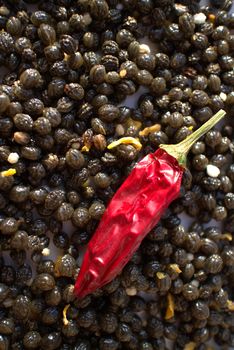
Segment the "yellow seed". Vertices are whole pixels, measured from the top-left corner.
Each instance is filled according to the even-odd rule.
[[[122,69],[119,73],[119,75],[122,79],[123,78],[127,75],[127,70],[126,69]]]
[[[188,127],[188,130],[192,131],[194,127],[194,125],[193,127],[192,125]]]
[[[178,264],[171,264],[169,265],[175,272],[180,273],[182,272],[179,267]]]
[[[232,234],[230,233],[226,233],[222,234],[222,236],[220,238],[220,239],[225,240],[232,241]]]
[[[82,147],[81,152],[89,152],[89,151],[91,147],[92,146],[88,146],[86,145]]]
[[[111,143],[107,146],[108,149],[112,149],[116,147],[121,144],[130,144],[134,146],[137,150],[140,150],[142,148],[142,144],[140,143],[138,139],[131,137],[123,137],[118,140]]]
[[[70,304],[69,304],[65,306],[63,310],[63,323],[65,326],[68,325],[69,322],[67,318],[67,311],[70,306]]]
[[[162,279],[165,278],[165,274],[162,272],[157,272],[156,275],[158,279]]]
[[[208,17],[210,21],[210,22],[214,23],[216,18],[217,17],[213,14],[209,14]]]
[[[139,132],[139,136],[149,136],[147,135],[153,132],[156,132],[161,130],[161,126],[160,124],[156,124],[154,125],[153,125],[149,127],[144,128],[143,130]]]
[[[16,169],[11,168],[7,170],[1,172],[1,176],[6,177],[12,176],[12,175],[16,174]]]
[[[167,320],[172,318],[173,316],[174,318],[174,301],[173,296],[169,293],[168,292],[167,299],[168,303],[166,311],[165,318]]]
[[[128,118],[124,124],[125,127],[127,128],[133,126],[137,129],[140,129],[142,125],[143,124],[139,121],[133,120],[132,118]]]
[[[68,56],[65,52],[64,55],[64,61],[67,61],[69,58],[69,54]]]
[[[89,178],[88,180],[84,182],[81,186],[81,187],[85,188],[89,186],[90,184]]]
[[[230,311],[234,311],[234,302],[230,300],[227,301],[227,306]]]
[[[196,343],[194,342],[190,342],[186,344],[184,348],[184,350],[194,350],[196,346]]]

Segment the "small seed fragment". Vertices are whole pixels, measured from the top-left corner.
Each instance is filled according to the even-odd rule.
[[[70,306],[70,304],[69,304],[65,306],[63,310],[63,323],[65,326],[68,325],[69,322],[67,318],[67,311]]]
[[[233,237],[232,239],[232,234],[230,233],[226,233],[222,234],[222,236],[220,238],[220,239],[225,240],[232,241]]]
[[[156,132],[161,130],[161,126],[160,124],[156,124],[145,128],[139,132],[139,136],[147,136],[151,133]]]
[[[167,298],[168,303],[166,311],[165,318],[167,320],[172,318],[173,316],[174,318],[174,300],[172,295],[170,294],[172,293],[168,293]]]
[[[10,168],[10,169],[3,171],[1,173],[0,172],[1,176],[6,177],[11,176],[15,174],[16,174],[16,169],[14,169]]]
[[[140,150],[142,148],[142,144],[140,143],[138,139],[131,137],[124,137],[118,140],[113,142],[107,146],[108,149],[112,149],[116,147],[121,144],[130,144],[134,146],[137,150]]]
[[[86,146],[86,145],[82,147],[81,152],[89,152],[89,151],[91,147],[92,146]]]
[[[156,275],[158,279],[162,279],[165,278],[165,274],[162,272],[157,272]]]
[[[170,264],[170,267],[177,273],[181,273],[182,272],[178,265],[179,264]]]

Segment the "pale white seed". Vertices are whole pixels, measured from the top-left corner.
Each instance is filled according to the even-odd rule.
[[[42,255],[45,256],[49,256],[50,254],[50,249],[48,248],[44,248],[42,251]]]
[[[221,92],[220,94],[220,98],[224,101],[226,101],[227,97],[227,95],[225,93]]]
[[[211,177],[216,178],[218,177],[220,173],[220,169],[216,166],[211,164],[208,164],[206,168],[207,175]]]
[[[204,24],[206,20],[206,15],[203,13],[198,13],[194,15],[194,20],[195,24]]]
[[[92,20],[92,18],[88,12],[83,15],[83,20],[85,24],[86,25],[87,25],[91,24]]]
[[[137,291],[135,287],[130,287],[132,288],[126,288],[126,294],[129,296],[135,296],[137,293]]]
[[[148,45],[144,44],[140,44],[139,49],[139,53],[142,54],[149,54],[151,51],[150,47]]]
[[[199,287],[199,281],[194,279],[194,280],[191,281],[191,284],[196,287]]]
[[[7,160],[10,164],[14,164],[18,162],[19,158],[19,157],[18,153],[14,152],[10,153]]]
[[[121,124],[117,124],[116,129],[116,133],[119,137],[120,136],[124,135],[125,132],[124,128]]]
[[[194,255],[192,253],[188,253],[187,255],[187,259],[190,261],[192,261],[194,259]]]

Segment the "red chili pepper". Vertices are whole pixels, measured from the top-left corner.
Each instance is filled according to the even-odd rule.
[[[93,292],[97,289],[108,283],[118,275],[137,249],[144,238],[149,232],[158,222],[163,213],[170,203],[179,196],[182,177],[186,161],[186,157],[189,150],[192,145],[196,141],[216,124],[226,113],[221,110],[201,127],[183,141],[176,145],[161,145],[159,149],[154,153],[146,156],[137,164],[128,177],[113,197],[107,208],[95,233],[89,242],[75,286],[75,292],[78,297],[81,298]]]

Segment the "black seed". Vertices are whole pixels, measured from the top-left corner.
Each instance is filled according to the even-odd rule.
[[[207,258],[207,259],[205,263],[205,268],[208,273],[212,273],[213,274],[217,273],[221,271],[223,266],[223,262],[221,256],[217,255],[218,254],[214,254]]]
[[[68,165],[75,169],[79,169],[83,167],[85,161],[83,156],[81,152],[77,150],[73,149],[70,149],[66,154],[66,161]]]
[[[26,333],[23,339],[23,343],[26,349],[35,349],[39,346],[40,346],[41,341],[41,337],[39,333],[36,331],[28,331],[30,332]]]
[[[34,287],[41,291],[48,291],[54,288],[55,284],[55,281],[53,277],[49,274],[45,273],[40,273],[42,274],[38,274],[34,280]]]

